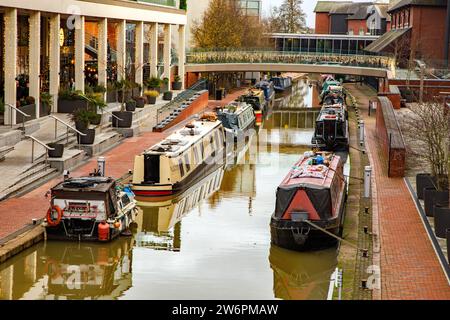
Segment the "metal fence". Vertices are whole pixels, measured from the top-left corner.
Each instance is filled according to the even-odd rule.
[[[157,113],[157,122],[158,124],[164,119],[170,116],[176,109],[180,108],[182,104],[192,98],[195,94],[199,92],[207,89],[207,79],[201,79],[195,83],[195,84],[178,95],[169,103],[159,109]]]

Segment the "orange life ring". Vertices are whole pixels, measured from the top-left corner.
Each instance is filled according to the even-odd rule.
[[[62,211],[60,207],[58,206],[52,206],[52,207],[48,209],[47,216],[46,215],[48,225],[52,227],[58,226],[61,221],[62,217]],[[58,213],[56,220],[53,220],[52,218],[52,214],[54,210]]]

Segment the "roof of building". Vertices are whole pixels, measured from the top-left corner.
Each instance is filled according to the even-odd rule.
[[[378,39],[373,42],[368,46],[363,50],[370,52],[377,53],[378,53],[385,49],[386,47],[402,36],[408,32],[411,28],[407,28],[403,29],[395,29],[391,30],[383,35]]]
[[[351,15],[346,19],[351,20],[366,20],[369,15],[369,8],[374,5],[373,4],[372,2],[369,2],[365,3],[356,3],[352,4],[350,9],[349,12]]]
[[[447,0],[401,0],[395,4],[391,7],[389,8],[388,12],[391,12],[402,8],[408,6],[446,6],[447,4]]]
[[[338,4],[336,1],[318,1],[314,10],[315,13],[328,13]],[[344,2],[338,3],[340,4],[350,4],[353,2],[349,1]]]

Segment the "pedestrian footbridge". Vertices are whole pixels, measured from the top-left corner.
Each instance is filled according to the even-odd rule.
[[[342,74],[356,76],[363,76],[379,78],[391,78],[395,72],[395,61],[392,57],[365,55],[349,55],[325,54],[270,51],[210,51],[206,52],[191,52],[186,55],[186,72],[286,72],[307,73],[330,74]]]

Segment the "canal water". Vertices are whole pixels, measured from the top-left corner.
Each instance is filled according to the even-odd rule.
[[[139,204],[141,211],[132,237],[122,238],[110,244],[43,242],[29,249],[0,266],[0,299],[284,299],[326,299],[330,277],[337,264],[337,249],[306,253],[293,252],[271,245],[269,223],[275,204],[275,190],[292,165],[307,148],[303,146],[309,143],[316,114],[303,108],[312,106],[312,90],[306,81],[300,81],[289,94],[276,100],[273,107],[256,133],[234,153],[229,155],[227,163],[177,198],[165,201]],[[270,142],[268,147],[253,148],[254,142],[262,140]]]

